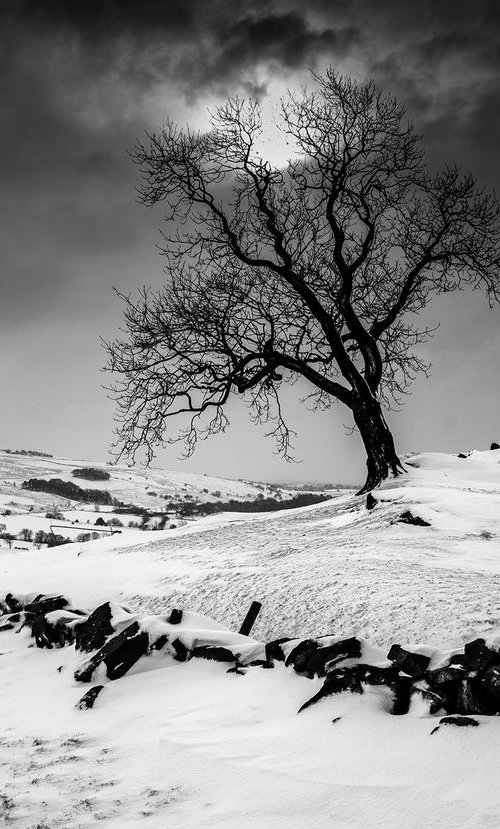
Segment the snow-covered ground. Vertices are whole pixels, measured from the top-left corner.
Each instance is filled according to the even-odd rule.
[[[106,686],[91,712],[73,708],[85,689],[73,681],[74,651],[27,648],[27,633],[0,632],[0,679],[3,727],[0,760],[0,815],[6,825],[34,829],[58,827],[310,827],[500,827],[500,718],[479,717],[480,728],[442,727],[431,736],[436,720],[416,711],[400,718],[391,716],[383,693],[333,695],[298,715],[296,710],[319,689],[322,680],[309,680],[278,664],[273,670],[249,669],[245,675],[227,674],[225,665],[198,660],[183,665],[148,656],[150,671],[136,669]],[[369,512],[363,500],[345,492],[318,506],[264,515],[229,514],[208,518],[184,528],[33,551],[0,551],[0,592],[64,592],[78,607],[91,608],[111,598],[143,614],[167,614],[174,606],[201,612],[236,631],[253,598],[264,604],[252,634],[259,639],[326,634],[363,636],[383,648],[394,642],[449,646],[500,627],[500,450],[473,453],[466,459],[430,453],[408,458],[408,473],[375,493],[379,503]],[[406,509],[431,523],[427,528],[394,522]]]
[[[115,499],[152,510],[165,508],[165,501],[177,501],[189,497],[194,501],[211,502],[233,499],[255,499],[259,494],[270,496],[276,489],[270,485],[222,478],[203,474],[174,472],[156,468],[130,467],[124,464],[111,465],[97,461],[83,461],[74,459],[13,454],[0,450],[0,508],[10,507],[26,509],[31,505],[44,506],[50,504],[68,505],[67,499],[52,494],[22,490],[22,482],[31,478],[58,478],[64,481],[70,481],[84,489],[108,490]],[[72,474],[74,469],[90,467],[105,471],[110,475],[109,480],[92,480],[76,477]],[[282,490],[284,497],[288,496],[289,490]]]

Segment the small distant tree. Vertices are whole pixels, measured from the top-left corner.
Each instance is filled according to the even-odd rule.
[[[4,540],[8,545],[10,550],[12,547],[12,543],[15,539],[15,535],[11,533],[7,532],[4,532],[0,533],[0,539]]]
[[[27,528],[23,528],[20,532],[19,535],[20,539],[27,542],[31,542],[33,539],[33,533],[31,529]]]
[[[428,369],[417,348],[432,332],[416,323],[417,314],[437,295],[464,288],[484,288],[491,302],[498,300],[500,251],[497,201],[478,187],[473,177],[453,166],[436,173],[427,170],[422,143],[398,102],[371,83],[359,83],[330,69],[324,76],[315,76],[316,88],[291,95],[281,103],[281,123],[294,157],[282,169],[261,158],[257,146],[263,126],[258,102],[230,99],[213,113],[211,130],[204,133],[181,129],[169,121],[145,143],[137,142],[134,156],[142,171],[141,201],[148,207],[164,201],[168,225],[163,234],[166,286],[156,293],[144,288],[136,301],[124,296],[126,338],[107,345],[117,408],[117,437],[121,452],[133,456],[143,446],[150,461],[155,448],[164,442],[167,421],[187,417],[188,426],[166,440],[185,440],[187,455],[192,453],[199,438],[225,430],[228,404],[235,393],[244,396],[256,421],[269,422],[280,452],[289,458],[291,434],[280,405],[280,384],[302,378],[312,389],[306,398],[316,409],[340,402],[350,411],[367,453],[367,477],[361,493],[403,470],[383,410],[399,401],[416,375]]]
[[[47,510],[45,514],[45,518],[53,520],[64,520],[64,516],[62,512],[56,507],[52,507]]]

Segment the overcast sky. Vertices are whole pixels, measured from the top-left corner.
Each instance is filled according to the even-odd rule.
[[[165,116],[203,126],[207,107],[236,92],[270,97],[307,80],[309,68],[320,70],[329,63],[360,78],[371,77],[404,100],[418,130],[424,134],[432,164],[455,162],[472,171],[484,186],[500,190],[500,4],[494,0],[307,0],[253,0],[0,0],[0,235],[0,418],[2,447],[36,448],[71,457],[105,460],[112,437],[113,407],[100,386],[107,380],[100,370],[106,359],[98,338],[112,339],[120,323],[121,307],[111,287],[127,292],[139,285],[160,285],[162,263],[155,251],[160,215],[135,203],[136,170],[126,154],[136,136],[161,124]],[[488,309],[483,296],[462,294],[442,297],[428,312],[429,322],[441,320],[441,329],[425,349],[433,364],[431,380],[418,379],[402,413],[389,417],[400,452],[415,450],[459,451],[500,441],[500,395],[499,390],[500,312]],[[351,423],[340,407],[316,416],[298,406],[295,392],[286,395],[297,437],[297,455],[303,462],[291,467],[273,455],[273,445],[234,407],[232,427],[226,435],[203,444],[190,462],[180,463],[176,446],[158,454],[158,466],[254,479],[362,481],[365,461],[356,436],[346,436],[341,425]]]

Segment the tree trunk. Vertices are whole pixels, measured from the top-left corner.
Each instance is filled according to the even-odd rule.
[[[385,420],[379,402],[368,392],[367,395],[362,397],[357,394],[353,411],[354,419],[363,441],[367,456],[367,478],[363,486],[357,494],[359,495],[368,493],[377,486],[391,474],[395,477],[405,471],[396,452],[393,438]]]

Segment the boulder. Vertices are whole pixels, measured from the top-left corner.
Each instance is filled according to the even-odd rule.
[[[103,685],[96,685],[87,691],[78,702],[75,707],[79,709],[84,710],[93,708],[95,702],[99,694],[100,694],[104,687]]]
[[[398,716],[407,714],[410,707],[413,684],[413,678],[409,676],[398,676],[395,681],[391,685],[391,689],[393,692],[393,706],[392,704],[391,714]]]
[[[389,687],[397,680],[397,670],[394,666],[386,667],[382,667],[363,664],[358,664],[358,668],[360,680],[364,684],[376,686],[385,685]]]
[[[438,725],[431,731],[431,735],[437,732],[441,725],[449,725],[459,727],[476,727],[480,724],[478,721],[470,717],[453,715],[454,716],[446,716],[441,718]]]
[[[460,664],[449,664],[440,668],[426,671],[425,678],[428,683],[431,687],[438,686],[449,683],[463,680],[467,675],[467,670],[465,666]]]
[[[414,653],[404,649],[399,644],[393,644],[386,658],[392,661],[397,669],[415,679],[419,679],[423,678],[430,662],[430,657],[418,653]]]
[[[174,608],[171,612],[167,622],[174,625],[179,624],[182,622],[183,613],[182,610]]]
[[[175,652],[174,657],[177,661],[183,662],[188,660],[189,656],[189,649],[180,639],[176,639],[172,641],[172,646]]]
[[[431,524],[418,516],[414,516],[411,511],[407,510],[400,515],[396,521],[396,523],[401,523],[408,524],[416,526],[431,526]]]
[[[26,624],[30,627],[32,636],[33,636],[37,647],[51,649],[55,646],[62,647],[73,642],[75,637],[71,627],[65,624],[51,623],[44,615],[38,615],[31,619],[26,619]]]
[[[487,669],[482,679],[482,682],[486,690],[496,699],[500,701],[500,666],[495,666]]]
[[[14,597],[12,593],[8,593],[5,597],[5,602],[10,611],[16,612],[21,611],[23,607],[20,601],[15,597]]]
[[[262,659],[256,659],[245,664],[245,667],[260,667],[264,669],[274,669],[274,664],[272,660],[270,661]]]
[[[222,662],[237,662],[238,660],[236,656],[227,648],[221,646],[204,645],[193,648],[190,655],[194,658],[199,658]]]
[[[302,711],[326,697],[347,691],[362,694],[363,691],[359,676],[358,665],[345,668],[339,668],[329,672],[320,690],[300,707],[298,713]]]
[[[106,641],[108,637],[114,634],[114,630],[111,624],[112,612],[110,603],[107,602],[97,608],[83,621],[75,626],[75,646],[77,651],[90,652],[102,647]]]
[[[470,677],[457,684],[457,693],[456,702],[453,713],[465,715],[472,714],[481,714],[492,715],[500,712],[500,700],[490,693],[480,680],[473,677]]]
[[[498,443],[494,442],[492,442],[490,446],[490,451],[500,449],[500,445]]]
[[[367,494],[366,502],[366,506],[367,510],[371,510],[375,507],[378,502],[376,498],[373,496],[371,492]]]
[[[165,634],[161,634],[154,642],[150,644],[151,650],[160,650],[168,644],[169,640],[168,636]]]
[[[44,615],[53,611],[69,607],[70,603],[68,599],[61,595],[53,596],[44,596],[42,595],[34,601],[26,604],[24,607],[25,612],[34,616]]]
[[[91,681],[93,674],[97,667],[103,663],[106,667],[106,674],[109,679],[114,680],[121,677],[137,662],[139,658],[147,653],[149,648],[149,638],[147,633],[141,630],[138,622],[134,621],[125,629],[107,641],[101,649],[76,670],[74,676],[76,681],[85,682]]]
[[[286,666],[292,665],[296,671],[300,673],[306,670],[307,663],[314,651],[318,649],[319,646],[317,641],[310,639],[299,641],[299,643],[289,653],[285,661]]]
[[[312,651],[303,668],[299,671],[295,662],[294,667],[297,672],[304,672],[310,677],[317,676],[325,676],[328,671],[328,663],[337,662],[344,659],[359,658],[361,655],[361,644],[359,640],[354,637],[352,637],[325,647],[319,647]]]
[[[282,637],[284,638],[277,639],[265,645],[265,649],[266,659],[269,661],[285,661],[285,655],[281,646],[284,643],[290,641],[290,639],[286,637]]]
[[[4,622],[6,623],[0,623],[0,632],[10,630],[14,628],[14,626],[13,624],[9,622]]]
[[[442,711],[448,712],[453,709],[449,704],[449,700],[446,691],[447,690],[445,686],[440,686],[438,690],[425,687],[416,687],[414,686],[412,690],[412,696],[414,695],[418,696],[428,704],[430,715],[434,715]],[[456,692],[453,698],[456,699]]]
[[[488,647],[483,637],[477,639],[465,644],[464,649],[464,660],[467,667],[476,671],[481,671],[491,666],[500,664],[500,653]]]

